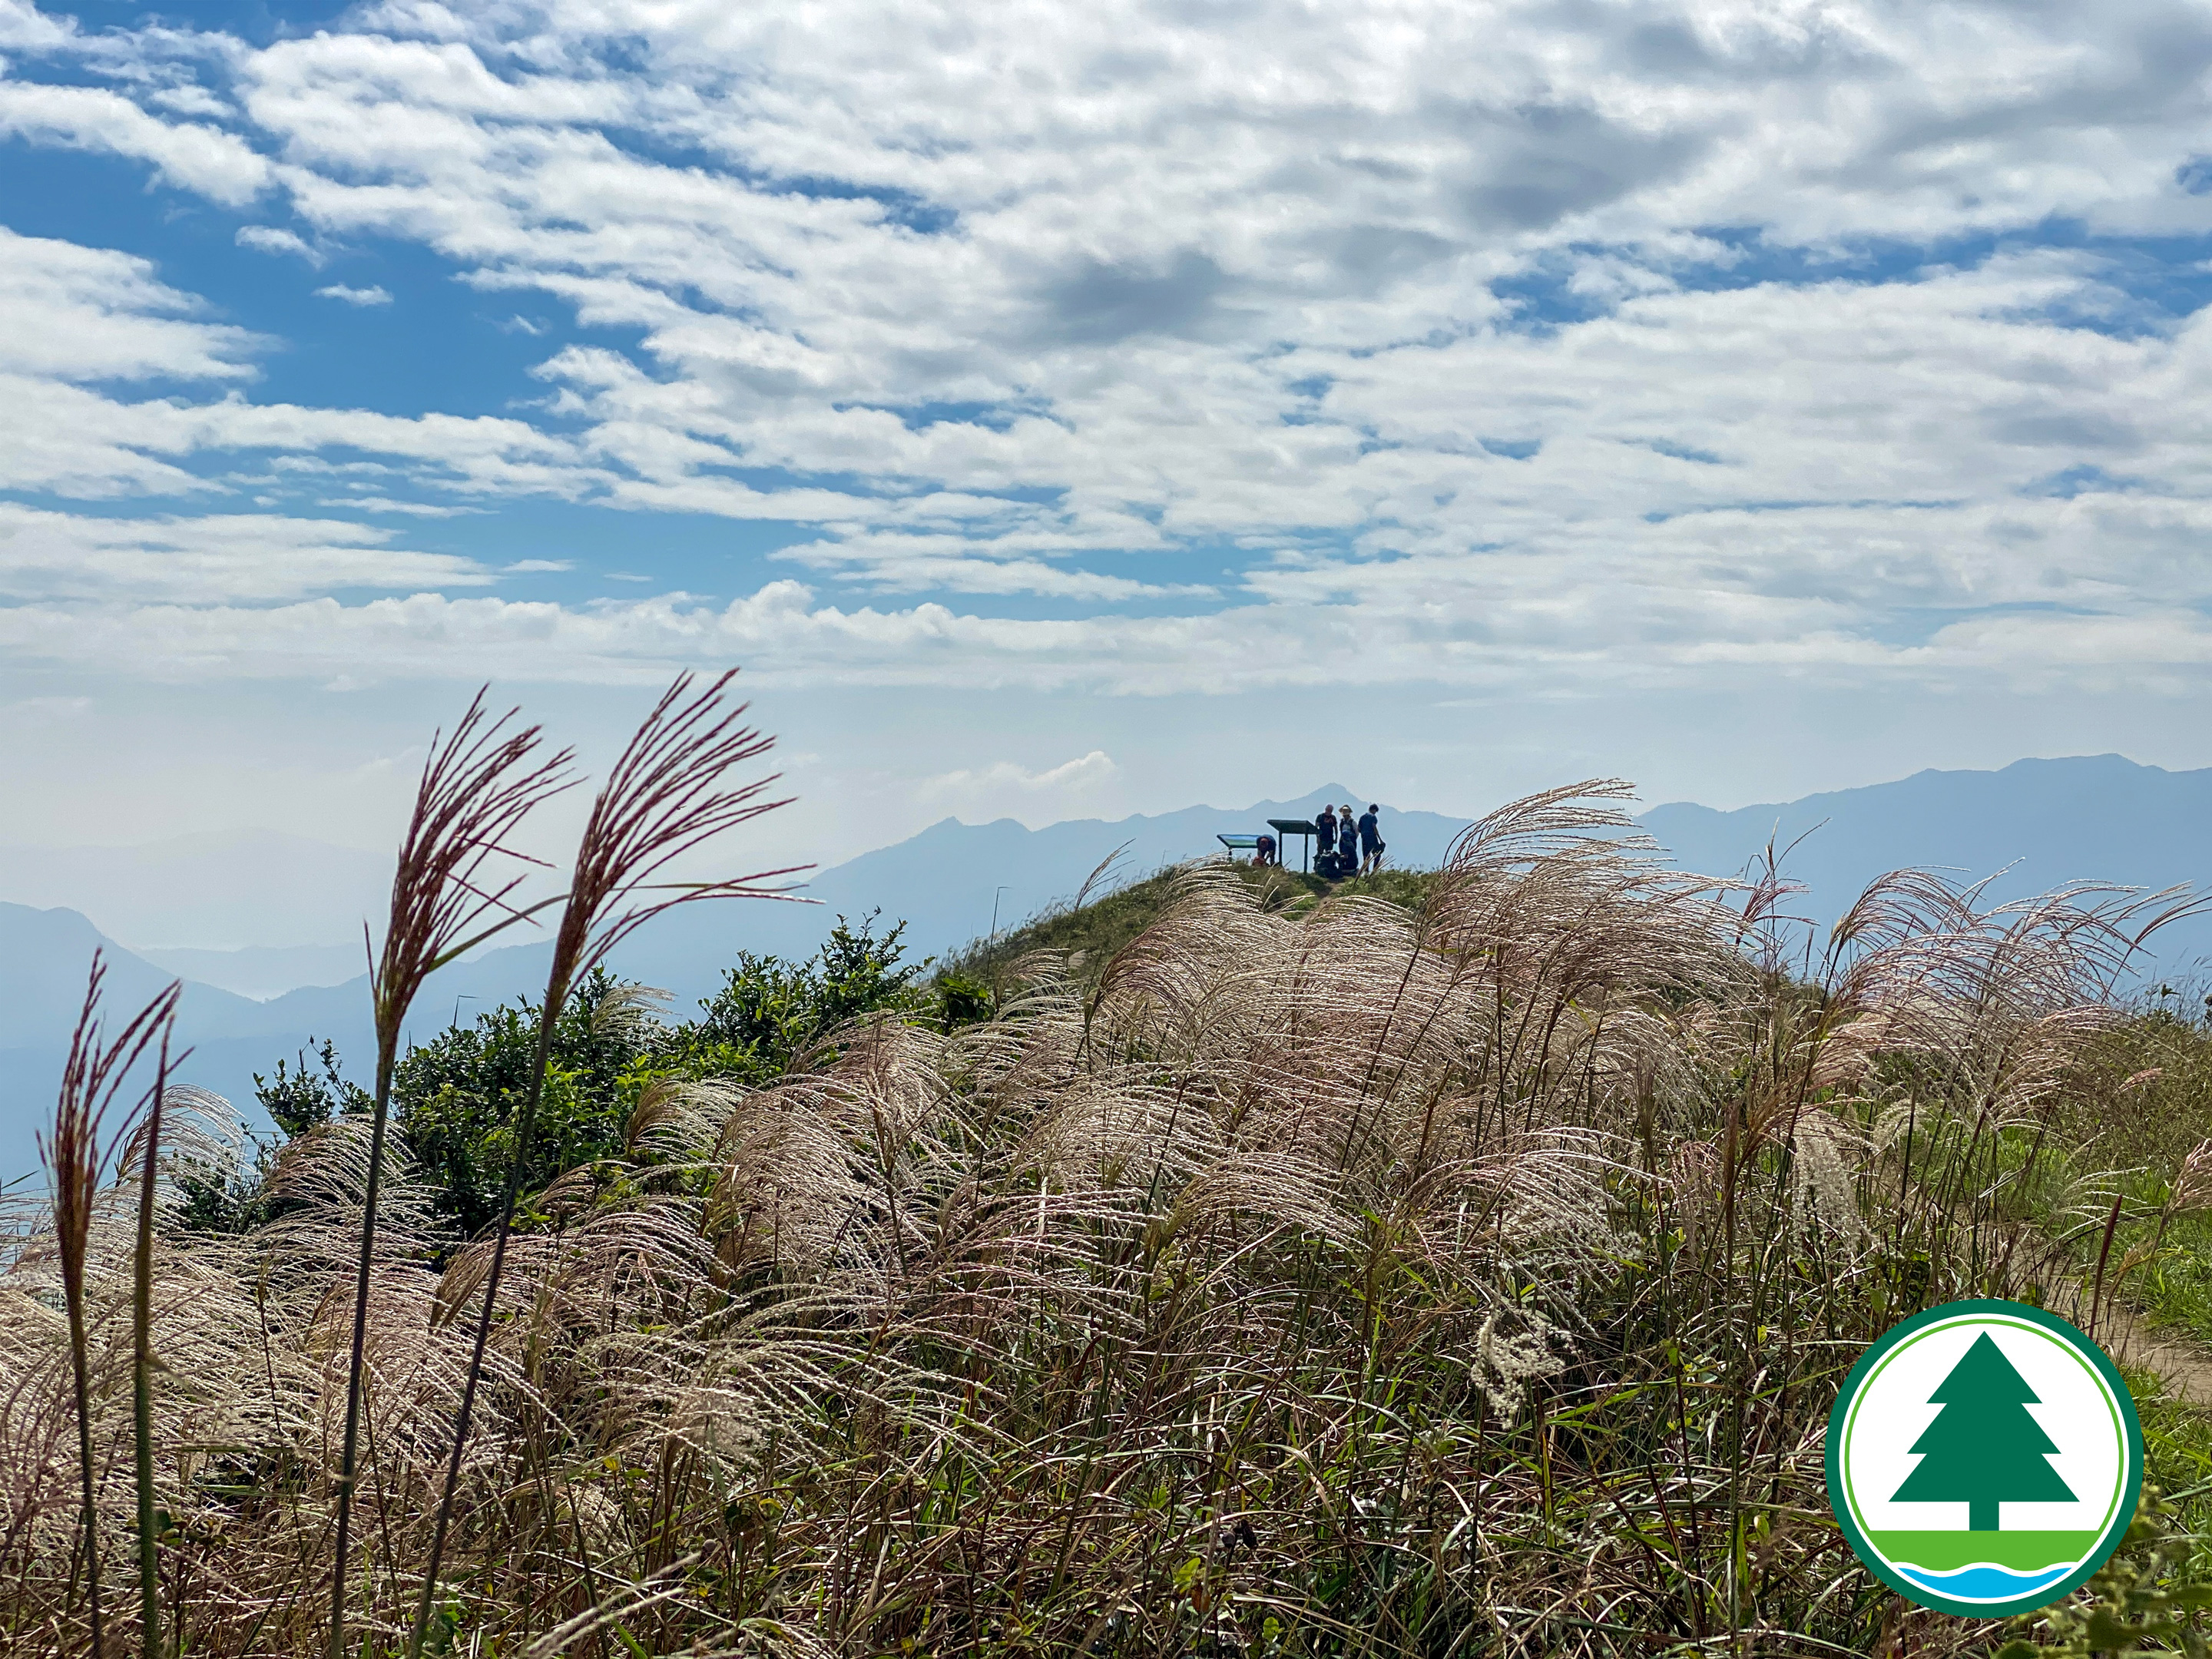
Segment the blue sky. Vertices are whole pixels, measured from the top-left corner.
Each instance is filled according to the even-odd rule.
[[[46,9],[0,0],[0,840],[62,844],[260,825],[370,845],[387,833],[424,731],[480,680],[601,743],[677,668],[740,664],[804,798],[780,833],[806,856],[840,858],[946,814],[1050,818],[1293,795],[1329,776],[1406,805],[1467,811],[1574,776],[1610,774],[1721,805],[2019,756],[2116,750],[2166,765],[2206,765],[2212,411],[2212,8],[2199,4],[1695,3],[885,5],[733,8],[705,1]]]

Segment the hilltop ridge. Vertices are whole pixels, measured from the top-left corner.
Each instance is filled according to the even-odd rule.
[[[1741,872],[1772,836],[1805,889],[1791,908],[1818,924],[1833,920],[1870,879],[1897,866],[1938,867],[1990,881],[1991,896],[2012,899],[2077,880],[2111,880],[2148,887],[2212,883],[2212,770],[2172,771],[2111,755],[2021,761],[1996,772],[1927,770],[1890,782],[1724,811],[1676,801],[1648,810],[1640,821],[1681,867],[1723,877]],[[804,890],[808,902],[704,905],[678,912],[631,941],[612,964],[623,974],[672,990],[679,1012],[713,990],[740,951],[803,958],[817,948],[840,914],[904,921],[911,954],[956,964],[1039,940],[1071,937],[1056,912],[1103,860],[1120,853],[1098,895],[1139,887],[1162,866],[1218,852],[1217,833],[1255,830],[1269,817],[1310,817],[1325,801],[1359,799],[1334,782],[1290,800],[1027,827],[1006,817],[973,826],[948,817],[903,841],[820,872]],[[93,948],[106,951],[118,1000],[167,984],[169,975],[71,911],[0,903],[0,1178],[33,1168],[32,1124],[47,1110]],[[195,1048],[185,1076],[238,1102],[251,1100],[252,1078],[313,1037],[334,1039],[345,1056],[367,1053],[368,1023],[365,987],[358,975],[337,985],[303,986],[263,1002],[200,984],[187,988],[181,1037]],[[416,1037],[542,986],[545,945],[500,948],[441,971],[416,1005]],[[1384,806],[1393,869],[1434,866],[1468,819]],[[2187,977],[2212,950],[2212,921],[2200,916],[2171,930],[2158,946],[2157,971]],[[1075,932],[1134,914],[1142,896],[1095,908]],[[179,968],[192,958],[160,952]]]

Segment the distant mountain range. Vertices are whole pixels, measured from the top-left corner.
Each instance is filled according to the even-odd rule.
[[[2175,773],[2110,756],[2021,762],[1997,772],[1924,772],[1899,781],[1724,812],[1685,803],[1655,807],[1641,821],[1683,867],[1723,876],[1740,872],[1772,838],[1783,848],[1803,836],[1787,867],[1811,890],[1796,904],[1803,915],[1832,921],[1872,878],[1900,866],[1946,866],[1977,878],[2010,866],[1990,891],[2013,897],[2082,878],[2153,886],[2212,882],[2212,769]],[[1258,831],[1269,817],[1305,817],[1352,794],[1334,783],[1294,800],[1027,828],[1012,819],[972,826],[948,818],[902,842],[823,872],[805,890],[814,904],[744,901],[689,906],[638,934],[614,964],[619,972],[672,991],[679,1011],[711,992],[739,951],[796,957],[812,952],[839,915],[904,920],[912,956],[939,955],[1029,916],[1074,894],[1097,866],[1119,854],[1106,886],[1220,851],[1218,834]],[[371,1043],[358,945],[129,951],[71,909],[0,902],[0,1179],[34,1167],[32,1128],[47,1113],[93,948],[105,950],[112,1006],[134,1006],[179,974],[189,979],[180,1028],[195,1051],[183,1076],[249,1105],[252,1077],[316,1039],[334,1039],[351,1073],[365,1072]],[[539,943],[491,951],[439,974],[415,1006],[418,1036],[542,986],[547,947]],[[1467,819],[1387,807],[1382,815],[1393,861],[1419,868],[1437,864]],[[2197,920],[2176,929],[2160,948],[2165,971],[2182,975],[2212,951],[2212,924]],[[352,908],[331,927],[342,939],[376,902],[362,872],[349,868],[340,883]],[[191,880],[187,860],[149,860],[172,880]],[[0,852],[0,894],[20,892],[8,854]],[[308,863],[294,846],[287,871]]]
[[[840,914],[856,919],[873,908],[907,924],[905,944],[914,956],[941,955],[1072,897],[1102,862],[1115,860],[1102,884],[1108,889],[1171,865],[1222,854],[1218,835],[1265,832],[1268,818],[1310,819],[1325,804],[1352,801],[1352,792],[1333,783],[1293,801],[1264,801],[1235,811],[1200,805],[1160,816],[1064,822],[1033,830],[1010,818],[973,826],[949,817],[893,846],[868,853],[816,876],[805,891],[817,905],[702,905],[672,914],[656,927],[625,969],[690,998],[713,989],[738,948],[802,955],[815,950]],[[1382,813],[1390,857],[1403,864],[1430,867],[1439,862],[1467,819],[1389,808]],[[1288,855],[1295,864],[1301,854],[1295,842]]]
[[[1997,772],[1925,770],[1901,781],[1723,812],[1686,803],[1662,805],[1642,815],[1641,823],[1682,867],[1723,876],[1740,872],[1771,842],[1788,854],[1784,872],[1808,888],[1790,908],[1825,925],[1841,915],[1870,881],[1893,869],[1920,866],[1974,880],[1991,877],[1984,895],[1991,902],[2027,897],[2079,881],[2118,883],[2153,890],[2183,884],[2212,887],[2212,769],[2174,772],[2107,756],[2020,761]],[[2195,978],[2212,951],[2212,918],[2194,917],[2155,939],[2157,963],[2167,975]]]

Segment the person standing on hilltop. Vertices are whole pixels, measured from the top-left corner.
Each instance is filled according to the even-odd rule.
[[[1378,805],[1371,803],[1367,811],[1356,822],[1363,856],[1362,874],[1372,874],[1379,871],[1385,846],[1380,833]]]
[[[1326,876],[1329,867],[1328,861],[1334,857],[1338,832],[1336,817],[1334,807],[1325,804],[1316,819],[1317,848],[1316,870]]]

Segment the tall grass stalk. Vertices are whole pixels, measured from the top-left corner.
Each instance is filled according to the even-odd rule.
[[[380,951],[372,943],[371,996],[377,1045],[373,1111],[354,1289],[341,1454],[334,1481],[336,1503],[328,1651],[331,1659],[344,1657],[349,1532],[357,1471],[366,1334],[392,1082],[406,1013],[422,984],[436,969],[532,914],[510,902],[528,873],[514,866],[537,864],[508,843],[531,811],[568,785],[568,751],[541,758],[539,727],[507,729],[515,714],[489,719],[481,690],[449,736],[434,736],[395,868],[390,910]]]
[[[152,1310],[156,1191],[165,1103],[172,1064],[170,1051],[173,1020],[163,1021],[154,1084],[147,1098],[146,1115],[139,1132],[144,1147],[140,1159],[137,1231],[134,1259],[132,1355],[133,1426],[137,1503],[137,1522],[141,1609],[141,1650],[146,1659],[158,1659],[161,1651],[158,1534],[156,1517],[152,1382],[154,1365]]]
[[[100,1178],[105,1161],[102,1134],[106,1117],[131,1068],[158,1036],[165,1048],[181,987],[173,984],[135,1014],[112,1042],[103,1045],[100,1004],[106,967],[95,949],[83,1001],[65,1062],[52,1132],[39,1137],[52,1194],[53,1224],[66,1312],[81,1486],[80,1535],[86,1574],[91,1649],[95,1659],[104,1650],[105,1624],[100,1566],[98,1472],[94,1455],[91,1368],[87,1315],[87,1266]]]
[[[716,882],[672,884],[655,881],[672,863],[727,830],[788,802],[761,799],[777,775],[725,787],[729,773],[770,750],[774,739],[742,723],[747,707],[726,702],[736,671],[729,671],[695,693],[692,676],[680,676],[660,698],[622,751],[595,799],[579,843],[549,970],[534,1057],[514,1130],[513,1146],[477,1322],[416,1612],[407,1644],[408,1659],[418,1659],[426,1638],[514,1219],[555,1029],[573,987],[638,927],[676,905],[713,897],[785,897],[762,882],[799,872],[792,866]]]
[[[1965,1655],[1996,1632],[1905,1605],[1856,1565],[1826,1509],[1821,1436],[1838,1381],[1875,1336],[1922,1306],[1987,1293],[2087,1309],[2110,1190],[2082,1191],[2040,1241],[2018,1227],[2021,1171],[2078,1115],[2109,1119],[2147,1091],[2070,1092],[2127,1016],[2105,993],[2137,928],[2131,896],[2075,891],[2011,907],[1911,872],[1877,883],[1832,933],[1797,927],[1778,874],[1733,884],[1670,871],[1602,785],[1522,802],[1477,826],[1410,906],[1340,891],[1294,915],[1226,870],[1183,871],[1150,921],[1089,961],[1048,947],[1007,963],[996,1016],[948,1029],[920,1011],[856,1022],[767,1087],[644,1075],[623,1146],[583,1168],[516,1156],[511,1224],[464,1240],[439,1222],[429,1184],[394,1145],[381,1193],[360,1486],[378,1646],[465,1653],[684,1652],[776,1659],[930,1652],[1028,1659],[1243,1653],[1252,1659],[1646,1659],[1654,1655]],[[368,1137],[340,1125],[286,1146],[246,1234],[191,1234],[157,1217],[155,1467],[177,1529],[162,1548],[165,1639],[210,1659],[319,1651],[325,1636],[337,1367],[354,1310]],[[0,1640],[82,1648],[84,1525],[77,1473],[119,1447],[128,1227],[118,1194],[94,1194],[76,1352],[90,1357],[88,1437],[53,1276],[56,1212],[27,1217],[0,1277]],[[619,922],[680,891],[646,866],[647,769],[621,768],[579,872],[562,994]],[[125,1515],[112,1479],[92,1491],[112,1539]],[[2127,1293],[2126,1237],[2110,1250],[2105,1297]]]

